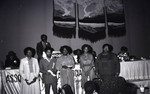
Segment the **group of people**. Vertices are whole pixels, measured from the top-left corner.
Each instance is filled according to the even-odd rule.
[[[60,47],[60,51],[62,54],[60,57],[56,58],[57,57],[52,57],[52,54],[54,50],[51,46],[49,42],[47,42],[47,35],[43,34],[42,36],[41,34],[41,40],[38,44],[37,42],[36,51],[35,49],[31,47],[26,47],[24,50],[24,55],[26,56],[19,61],[17,58],[13,60],[13,64],[16,64],[17,67],[19,67],[19,72],[21,76],[21,94],[40,94],[39,78],[39,74],[41,71],[42,75],[42,82],[44,83],[45,87],[45,94],[50,94],[50,86],[52,86],[53,94],[58,94],[57,85],[58,78],[58,74],[60,75],[61,83],[62,88],[66,84],[70,86],[73,93],[75,94],[74,79],[74,73],[73,69],[74,69],[76,63],[79,63],[82,70],[81,76],[82,76],[81,82],[81,86],[84,91],[85,89],[85,94],[93,94],[94,91],[86,91],[87,90],[85,84],[90,81],[93,81],[94,78],[98,78],[103,82],[99,85],[99,89],[101,89],[96,93],[101,94],[117,94],[120,92],[124,92],[123,89],[125,84],[125,80],[121,77],[119,77],[120,70],[120,66],[119,59],[116,54],[113,53],[113,47],[109,44],[104,44],[102,48],[104,50],[95,59],[96,55],[91,46],[87,44],[82,45],[81,49],[79,49],[72,51],[72,49],[72,48],[66,45]],[[37,59],[33,56],[35,56],[35,52],[37,52],[38,57]],[[77,55],[76,60],[75,59],[72,54],[73,51],[74,55]],[[15,54],[16,53],[10,52],[9,55]],[[43,57],[44,52],[46,56]],[[110,87],[112,89],[107,89]],[[10,64],[5,64],[8,65],[12,65]],[[14,63],[17,62],[19,63]],[[87,93],[90,92],[92,93]]]

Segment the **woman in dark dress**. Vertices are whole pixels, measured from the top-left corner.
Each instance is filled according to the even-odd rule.
[[[112,53],[113,46],[112,48],[112,46],[108,44],[104,44],[103,47],[103,52],[98,55],[96,62],[97,65],[96,68],[99,76],[104,80],[108,78],[111,78],[112,76],[114,77],[119,75],[120,71],[120,64],[118,59],[116,55],[117,54]]]
[[[103,81],[100,87],[100,94],[118,94],[119,92],[123,92],[124,86],[125,86],[125,82],[124,78],[120,77],[119,78],[120,68],[120,64],[118,59],[116,55],[117,54],[112,53],[113,47],[109,44],[104,44],[103,47],[103,52],[98,55],[96,62],[96,71],[98,75],[102,80]]]
[[[18,69],[20,64],[20,61],[16,55],[16,53],[12,51],[9,51],[7,56],[6,57],[5,64],[5,68],[10,67],[12,69]]]

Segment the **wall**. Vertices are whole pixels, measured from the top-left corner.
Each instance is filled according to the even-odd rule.
[[[149,33],[150,27],[150,13],[148,9],[149,8],[148,1],[148,0],[143,1],[141,0],[124,0],[125,6],[126,26],[127,32],[126,36],[122,37],[115,38],[113,37],[108,37],[95,43],[91,43],[88,41],[77,38],[69,39],[59,38],[55,36],[53,36],[52,25],[53,27],[53,21],[52,23],[53,17],[53,7],[52,0],[1,0],[0,3],[0,56],[1,56],[0,60],[4,61],[6,55],[8,51],[12,50],[16,52],[19,58],[20,58],[24,57],[23,50],[25,47],[30,46],[35,48],[38,41],[40,41],[40,35],[44,33],[48,35],[48,40],[51,44],[52,46],[55,50],[59,50],[60,46],[64,45],[68,45],[72,47],[74,51],[76,48],[81,48],[82,44],[86,43],[91,45],[97,53],[97,54],[101,52],[102,50],[101,48],[104,43],[109,43],[113,45],[114,47],[114,53],[118,53],[120,49],[120,47],[124,45],[128,47],[129,49],[130,54],[135,55],[138,57],[143,56],[144,56],[148,57],[150,53],[150,43]]]

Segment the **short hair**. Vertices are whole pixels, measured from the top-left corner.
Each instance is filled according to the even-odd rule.
[[[32,57],[34,57],[36,52],[34,48],[30,47],[26,47],[24,50],[24,55],[27,55],[27,52],[30,50],[32,53]]]
[[[86,46],[88,48],[88,52],[91,53],[92,53],[93,50],[91,46],[87,44],[83,44],[85,45],[82,45],[81,50],[82,48],[82,52]]]
[[[54,49],[50,47],[47,47],[43,50],[46,52],[49,50],[52,52],[54,51]]]
[[[85,93],[88,94],[93,94],[94,90],[96,90],[96,87],[94,82],[92,81],[87,81],[84,85]]]
[[[123,51],[127,52],[128,50],[128,48],[124,46],[122,46],[120,50]]]
[[[109,52],[112,52],[113,50],[113,46],[109,44],[105,44],[101,47],[104,49],[107,45],[109,49]]]
[[[11,55],[12,56],[16,57],[16,53],[13,51],[9,51],[7,55],[6,56],[8,59]]]
[[[64,49],[65,47],[69,54],[73,53],[72,52],[72,48],[69,46],[65,45],[60,47],[60,52],[62,53]]]
[[[46,34],[42,34],[41,37],[41,41],[43,37],[46,37],[47,40],[47,35]]]
[[[83,52],[79,49],[77,49],[72,52],[74,53],[72,54],[77,55],[79,51],[80,54]]]

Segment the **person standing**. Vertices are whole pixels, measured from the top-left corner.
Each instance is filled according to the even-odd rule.
[[[53,50],[51,47],[46,47],[48,48],[45,48],[46,57],[41,59],[39,65],[40,63],[40,71],[42,74],[42,81],[45,85],[45,94],[50,94],[50,86],[52,85],[53,94],[57,94],[57,78],[56,73],[57,75],[56,64],[56,58],[52,58],[52,54]]]
[[[113,51],[113,47],[109,44],[104,44],[102,48],[103,48],[103,52],[98,55],[97,59],[95,65],[96,63],[96,71],[98,75],[98,78],[99,76],[102,80],[102,83],[100,87],[100,94],[117,94],[122,93],[120,94],[124,93],[125,85],[126,82],[124,78],[120,77],[119,78],[120,69],[120,65],[119,60],[117,56],[117,55],[112,52]]]
[[[75,64],[75,63],[74,59],[72,55],[69,55],[73,52],[72,51],[71,47],[70,47],[66,45],[65,46],[61,46],[60,49],[61,54],[62,52],[62,56],[57,59],[56,66],[57,70],[60,71],[60,75],[61,85],[62,87],[67,84],[70,85],[73,92],[75,91],[74,88],[74,71],[72,69],[74,68]]]
[[[20,94],[40,94],[40,89],[39,80],[38,75],[39,77],[39,67],[38,62],[36,58],[34,58],[35,53],[35,49],[31,47],[26,47],[24,50],[25,57],[21,59],[19,70],[19,72],[21,76],[21,87],[20,91],[21,90]]]
[[[104,79],[105,80],[107,78],[111,78],[112,76],[114,77],[119,75],[120,71],[120,66],[119,59],[118,59],[116,54],[112,53],[113,47],[109,44],[104,44],[102,48],[103,48],[103,52],[98,55],[96,62],[96,68],[98,75]]]
[[[93,70],[94,64],[94,59],[92,53],[91,55],[92,49],[92,47],[90,45],[86,44],[84,44],[81,48],[83,53],[80,57],[80,61],[79,59],[81,65],[82,73],[81,86],[84,90],[84,85],[87,81],[92,80],[93,80],[94,76],[94,68]]]
[[[44,58],[42,56],[44,51],[46,47],[51,47],[51,45],[48,41],[47,43],[47,35],[43,34],[41,36],[41,41],[37,43],[36,48],[37,53],[38,57],[38,61],[40,61],[40,59]]]

